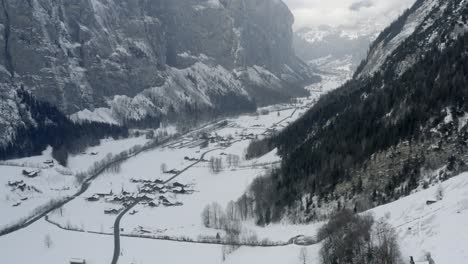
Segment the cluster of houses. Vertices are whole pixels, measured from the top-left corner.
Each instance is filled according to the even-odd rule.
[[[25,191],[28,186],[26,184],[23,180],[18,180],[20,181],[8,181],[8,186],[13,187],[13,190],[20,189],[18,190]]]
[[[38,190],[32,186],[27,185],[23,180],[20,180],[16,181],[8,181],[8,186],[12,187],[12,191],[18,190],[22,192],[29,191],[34,191],[38,192]],[[22,197],[18,201],[11,205],[14,207],[17,207],[21,205],[22,202],[28,200],[28,197]]]
[[[242,140],[252,140],[256,139],[256,137],[254,133],[249,133],[251,134],[242,134],[241,136]]]
[[[190,186],[182,184],[178,182],[175,182],[171,184],[166,184],[161,180],[157,179],[153,181],[149,180],[138,180],[132,179],[132,182],[141,184],[139,188],[139,193],[142,194],[149,194],[162,193],[162,194],[166,193],[171,192],[175,194],[190,194],[194,192],[194,191]]]
[[[233,139],[233,137],[232,136],[228,136],[224,137],[217,134],[203,134],[201,137],[201,139],[205,140],[212,144],[217,143],[221,146],[226,147],[230,146]]]
[[[194,191],[189,185],[185,185],[178,182],[166,185],[163,181],[158,179],[153,181],[149,180],[140,180],[132,179],[131,182],[140,184],[137,193],[132,193],[122,190],[121,194],[114,194],[112,191],[108,193],[98,193],[86,198],[87,201],[92,202],[103,200],[110,203],[116,203],[124,206],[121,208],[110,208],[104,210],[104,214],[119,214],[123,208],[138,200],[143,204],[152,207],[157,207],[161,205],[169,207],[170,206],[181,206],[182,204],[168,196],[166,193],[179,194],[192,194]],[[138,212],[133,211],[129,214],[134,214]]]

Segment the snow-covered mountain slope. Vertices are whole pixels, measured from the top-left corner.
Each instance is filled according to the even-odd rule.
[[[425,184],[424,179],[428,174],[441,179],[468,169],[466,116],[468,106],[464,100],[467,91],[468,7],[466,0],[455,0],[437,1],[426,0],[417,2],[379,36],[372,46],[368,56],[351,80],[325,96],[302,117],[277,136],[271,139],[283,160],[281,170],[273,173],[270,184],[278,187],[273,190],[275,200],[262,206],[266,213],[277,210],[282,213],[271,213],[279,220],[293,211],[293,221],[307,221],[321,217],[320,206],[333,200],[333,206],[338,207],[345,204],[362,211],[409,194],[411,190]]]
[[[72,119],[76,121],[91,120],[120,124],[133,120],[141,120],[147,117],[159,117],[166,116],[177,113],[184,113],[190,116],[192,110],[200,111],[200,114],[211,109],[226,113],[234,113],[254,109],[251,96],[246,91],[241,81],[237,79],[235,75],[220,65],[214,66],[209,66],[201,62],[198,62],[186,69],[169,68],[166,70],[167,74],[166,80],[164,84],[158,87],[153,87],[146,89],[134,97],[130,97],[125,95],[116,95],[109,99],[107,103],[108,107],[98,108],[91,112],[86,109],[72,115]],[[228,104],[228,96],[233,104]],[[193,109],[187,107],[194,106]]]
[[[466,246],[468,242],[468,198],[468,174],[464,173],[438,185],[433,185],[425,190],[421,190],[399,200],[373,209],[363,213],[373,215],[377,221],[383,219],[396,229],[398,240],[404,263],[408,263],[412,255],[417,263],[426,263],[426,254],[430,253],[433,260],[437,263],[465,264],[468,257]],[[301,246],[290,246],[277,249],[242,247],[227,257],[226,263],[238,264],[243,263],[300,263]],[[319,251],[322,244],[318,244],[306,247],[306,263],[320,263]],[[311,223],[307,229],[312,231],[303,235],[315,235],[314,233],[323,223]],[[441,200],[436,199],[438,190],[442,190],[443,195]],[[282,225],[282,230],[293,230],[293,226]],[[428,205],[426,201],[436,201],[436,203]],[[272,231],[270,227],[265,227],[265,232]]]
[[[291,45],[293,17],[286,5],[280,1],[258,0],[251,1],[241,0],[170,0],[133,1],[97,0],[76,2],[43,0],[27,1],[2,0],[0,6],[0,82],[21,84],[37,98],[52,103],[68,114],[78,113],[73,118],[120,121],[130,119],[138,120],[148,114],[150,118],[162,115],[170,108],[178,109],[187,104],[198,111],[218,112],[230,112],[221,107],[220,100],[226,99],[228,95],[236,97],[236,102],[250,110],[254,100],[259,104],[270,103],[267,96],[259,97],[255,91],[271,92],[276,101],[305,93],[301,87],[313,78],[306,65],[296,58]],[[260,85],[253,85],[234,74],[240,71],[246,71],[254,67],[262,67],[275,77],[275,89],[270,89],[271,76],[264,76]],[[130,104],[140,104],[122,112],[116,108],[127,108]],[[107,108],[104,119],[102,109],[93,116],[94,109]],[[196,80],[192,74],[200,73]]]
[[[424,190],[419,191],[397,201],[376,208],[370,211],[377,218],[385,218],[397,229],[399,240],[401,250],[404,256],[405,260],[409,260],[409,256],[414,256],[416,261],[421,261],[425,260],[425,254],[429,252],[436,263],[453,263],[461,264],[465,263],[468,258],[468,251],[465,246],[468,242],[468,227],[466,224],[468,220],[468,173],[464,173],[442,183],[434,185]],[[438,200],[439,192],[441,192],[440,200]]]
[[[424,55],[429,49],[435,45],[442,50],[460,36],[468,31],[467,10],[468,2],[465,0],[447,0],[443,1],[435,0],[417,0],[413,7],[408,10],[389,27],[383,31],[372,45],[367,58],[359,68],[356,73],[357,77],[370,76],[377,72],[390,71],[398,75],[402,74]]]
[[[371,28],[360,25],[359,30],[352,28],[323,26],[302,28],[295,32],[293,40],[294,48],[298,56],[309,64],[310,66],[319,70],[328,70],[324,67],[324,62],[334,64],[338,63],[345,60],[350,61],[352,66],[351,71],[354,71],[362,59],[364,59],[369,46],[376,37],[380,29],[378,26]]]

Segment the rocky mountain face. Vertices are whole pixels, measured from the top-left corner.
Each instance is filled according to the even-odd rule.
[[[266,104],[305,94],[302,86],[314,78],[307,67],[295,56],[292,46],[292,30],[293,16],[282,1],[258,0],[82,0],[75,1],[52,0],[0,0],[0,82],[12,86],[22,86],[40,100],[50,102],[77,120],[84,119],[112,123],[127,123],[144,119],[148,117],[160,119],[175,113],[189,113],[210,114],[245,111],[254,108],[256,104]]]
[[[378,72],[387,72],[393,74],[396,79],[423,58],[425,54],[430,54],[432,48],[436,47],[440,50],[442,50],[460,36],[466,33],[467,27],[466,0],[451,1],[419,0],[409,9],[380,34],[371,47],[368,56],[355,73],[357,78],[362,77],[369,77]]]
[[[283,159],[281,168],[256,186],[273,186],[272,191],[264,190],[251,194],[257,203],[257,218],[281,220],[285,215],[296,221],[307,221],[323,218],[331,209],[346,207],[359,211],[394,200],[411,193],[414,189],[425,188],[468,168],[468,105],[466,101],[468,93],[468,2],[464,0],[418,0],[413,6],[380,34],[372,45],[367,57],[357,70],[353,79],[338,89],[326,95],[300,119],[274,138],[265,140],[265,144],[276,147]]]

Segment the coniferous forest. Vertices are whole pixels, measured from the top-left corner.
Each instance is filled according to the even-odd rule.
[[[320,195],[332,192],[337,184],[350,180],[352,171],[358,168],[374,154],[394,146],[403,141],[417,141],[429,136],[429,129],[442,122],[445,116],[444,109],[449,108],[453,113],[461,114],[468,110],[468,37],[467,33],[456,41],[454,45],[443,50],[435,47],[429,52],[431,56],[424,57],[399,78],[394,78],[393,74],[377,74],[371,79],[355,79],[348,82],[343,86],[320,99],[316,105],[300,119],[275,137],[264,140],[265,146],[276,146],[283,159],[281,168],[272,172],[270,176],[258,179],[256,186],[270,186],[274,188],[257,188],[258,192],[252,187],[258,208],[257,219],[266,219],[279,220],[284,214],[284,208],[291,206],[305,194]],[[392,180],[392,186],[396,186],[411,177],[416,177],[416,173],[408,173]],[[406,172],[414,171],[420,164],[406,164]],[[410,179],[409,189],[417,187],[416,179]],[[468,135],[461,135],[465,140]]]
[[[8,143],[4,148],[0,148],[0,159],[5,159],[35,155],[39,155],[47,146],[53,147],[53,155],[59,162],[65,165],[69,153],[78,153],[87,147],[99,144],[100,139],[108,137],[118,138],[128,136],[128,129],[120,126],[94,122],[88,122],[74,123],[54,106],[46,102],[37,101],[33,96],[23,89],[18,89],[17,94],[21,101],[21,104],[25,106],[27,111],[31,113],[31,117],[34,121],[34,125],[25,125],[18,128],[15,135],[13,142]]]

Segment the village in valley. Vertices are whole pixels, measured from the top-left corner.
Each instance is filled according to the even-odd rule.
[[[309,89],[314,91],[310,98],[301,98],[290,103],[259,109],[257,113],[219,120],[201,126],[185,133],[178,132],[174,127],[163,127],[155,131],[139,131],[129,138],[101,140],[101,144],[69,158],[68,166],[64,167],[52,158],[50,148],[40,156],[4,161],[0,165],[2,175],[0,209],[4,213],[0,222],[0,231],[7,235],[0,236],[0,248],[11,248],[2,257],[8,263],[29,263],[33,258],[40,263],[94,264],[110,262],[117,257],[120,263],[153,263],[155,255],[163,263],[244,263],[248,260],[257,259],[262,263],[296,263],[299,256],[306,254],[311,261],[317,261],[320,246],[316,242],[316,234],[323,222],[305,225],[278,223],[260,227],[250,220],[241,220],[233,213],[233,204],[242,197],[253,181],[278,166],[281,160],[274,150],[258,158],[246,159],[246,150],[251,142],[276,133],[301,116],[323,94],[338,86],[341,80],[325,76],[324,81]],[[444,184],[444,190],[454,190],[442,201],[434,199],[435,187],[431,187],[412,196],[372,210],[376,217],[384,217],[398,227],[398,231],[409,251],[417,251],[414,246],[420,232],[430,232],[437,227],[420,223],[427,217],[452,208],[458,202],[449,198],[461,191],[455,187],[467,184],[468,178],[463,175]],[[435,236],[423,243],[428,247],[436,243]],[[31,254],[22,254],[18,250],[26,247],[31,250]],[[183,254],[173,254],[176,247]]]
[[[1,187],[6,196],[0,203],[0,207],[7,217],[1,219],[0,227],[4,230],[43,230],[48,252],[62,250],[61,241],[72,235],[89,234],[106,239],[109,253],[98,257],[90,256],[87,245],[70,254],[64,251],[62,262],[77,263],[99,263],[111,256],[113,243],[108,238],[113,236],[117,217],[123,217],[119,227],[120,236],[127,238],[201,242],[222,247],[228,240],[226,231],[203,224],[201,213],[212,206],[224,208],[242,195],[254,179],[280,163],[275,150],[261,158],[248,160],[244,156],[249,142],[275,134],[299,117],[323,94],[322,89],[314,86],[312,96],[295,100],[288,104],[276,105],[260,109],[257,113],[211,122],[191,131],[182,134],[172,127],[163,127],[154,131],[139,131],[129,138],[116,140],[102,140],[101,144],[69,158],[67,168],[52,158],[50,148],[40,156],[4,161],[0,165],[4,183]],[[245,223],[240,227],[242,234],[237,243],[262,243],[266,245],[286,245],[291,243],[291,238],[306,232],[307,227],[298,227],[298,234],[284,230],[268,236],[268,232],[257,232],[258,227],[251,223]],[[328,90],[335,88],[340,80],[329,78]],[[106,167],[94,177],[82,178],[91,171],[97,171],[102,167]],[[122,246],[121,258],[130,257],[124,252],[136,248]],[[131,156],[119,162],[112,162],[123,154]],[[154,141],[163,142],[154,147],[145,146],[155,145]],[[106,161],[112,165],[104,166]],[[42,246],[36,245],[39,251]]]

